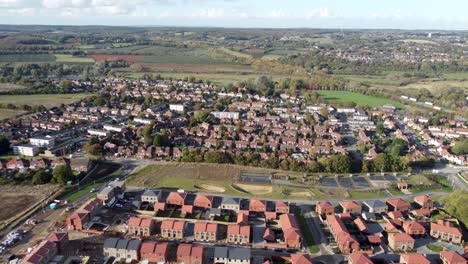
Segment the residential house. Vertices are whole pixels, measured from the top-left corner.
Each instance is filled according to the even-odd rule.
[[[297,249],[301,248],[303,238],[302,237],[298,223],[296,217],[292,214],[282,214],[279,218],[280,225],[283,231],[284,237],[284,241],[287,247],[289,248],[293,248]]]
[[[162,264],[164,263],[168,263],[169,255],[169,244],[166,242],[162,242],[148,241],[142,243],[140,251],[140,256],[141,260],[146,260],[151,263],[158,263]]]
[[[109,238],[104,241],[103,252],[105,257],[113,257],[117,260],[123,259],[140,260],[140,254],[141,240],[132,240],[117,238]]]
[[[153,204],[159,202],[161,199],[161,192],[148,189],[146,190],[145,190],[141,196],[141,201],[143,202],[147,202]]]
[[[396,211],[405,212],[409,211],[411,207],[410,203],[407,202],[399,198],[395,198],[397,199],[391,199],[387,200],[387,204],[389,209],[389,211]]]
[[[66,219],[67,229],[70,230],[80,231],[85,228],[85,224],[89,222],[101,209],[103,205],[102,200],[96,198],[87,202],[80,207],[70,216]]]
[[[348,258],[348,264],[372,264],[374,263],[369,257],[367,254],[358,252],[353,252],[355,253],[351,253]]]
[[[321,201],[317,202],[315,211],[320,215],[330,215],[334,214],[334,208],[332,204],[330,202],[326,201],[320,202]]]
[[[195,207],[206,208],[212,208],[213,202],[213,196],[208,196],[197,194],[197,196],[196,196],[193,204]]]
[[[388,207],[385,202],[384,202],[380,200],[373,200],[369,201],[364,201],[363,204],[363,208],[366,212],[382,214],[380,213],[387,213],[388,211]]]
[[[423,255],[419,253],[408,253],[404,254],[401,254],[400,257],[400,264],[430,264],[431,262]]]
[[[312,264],[312,260],[310,256],[305,254],[291,254],[290,258],[291,264]]]
[[[288,202],[278,201],[276,201],[275,206],[275,210],[277,214],[289,214],[290,209],[289,206]]]
[[[240,202],[238,198],[224,197],[223,198],[220,207],[220,209],[232,211],[238,213],[240,208]]]
[[[185,221],[165,220],[164,219],[161,223],[161,228],[160,226],[161,231],[161,235],[163,238],[176,239],[183,239],[184,237]]]
[[[57,245],[53,242],[45,240],[40,243],[35,247],[34,247],[30,253],[29,253],[22,259],[21,264],[46,264],[50,262],[58,253]]]
[[[421,236],[425,235],[426,231],[424,226],[418,222],[416,221],[407,221],[403,222],[403,229],[405,232],[406,233],[412,236]]]
[[[353,237],[349,233],[345,226],[341,220],[337,215],[327,215],[326,220],[327,226],[332,234],[340,249],[343,254],[349,254],[358,251],[360,246],[358,241]]]
[[[434,201],[427,195],[422,195],[414,198],[414,201],[423,208],[432,209],[434,206]]]
[[[58,253],[62,253],[69,241],[69,237],[67,232],[52,232],[47,236],[46,240],[51,242],[55,243],[57,247]]]
[[[360,214],[361,212],[361,206],[357,203],[354,201],[340,201],[339,203],[343,210],[343,213]]]
[[[440,255],[440,259],[443,264],[466,264],[467,262],[467,260],[462,256],[456,252],[452,251],[447,251],[443,250],[445,251],[440,252],[439,257]]]
[[[221,247],[215,247],[214,254],[214,263],[223,264],[250,264],[251,260],[251,249],[249,248],[243,248]]]
[[[176,253],[176,262],[179,264],[202,264],[203,262],[203,253],[204,249],[203,246],[199,245],[195,246],[190,244],[179,244]]]
[[[154,234],[155,226],[155,221],[151,218],[131,217],[128,222],[128,233],[132,235],[139,236],[150,236]]]
[[[252,199],[251,199],[249,203],[249,211],[252,212],[265,212],[266,210],[266,202],[264,200]]]
[[[430,233],[431,237],[444,241],[458,244],[462,243],[463,235],[460,228],[455,227],[452,223],[448,222],[448,221],[439,220],[435,223],[431,223],[430,226]]]
[[[167,198],[166,199],[166,203],[170,205],[174,205],[183,206],[185,203],[185,199],[187,195],[186,193],[176,192],[170,192]]]
[[[406,251],[414,249],[415,240],[408,234],[404,233],[389,233],[388,235],[389,247],[394,250],[397,251]]]
[[[194,226],[194,239],[197,241],[202,241],[213,242],[217,241],[218,227],[219,226],[215,223],[200,222],[196,222]]]
[[[251,231],[250,225],[240,224],[231,224],[227,226],[227,242],[233,244],[240,244],[245,245],[249,243],[250,243],[250,235]]]

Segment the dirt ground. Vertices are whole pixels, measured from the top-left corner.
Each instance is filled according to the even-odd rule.
[[[18,214],[26,210],[35,203],[56,191],[60,187],[53,185],[30,186],[10,185],[0,186],[0,201],[2,201],[2,204],[0,212],[0,224],[2,224],[6,221]]]

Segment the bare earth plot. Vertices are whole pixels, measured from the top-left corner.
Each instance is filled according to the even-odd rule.
[[[27,210],[36,203],[58,190],[59,187],[54,185],[26,186],[10,185],[0,186],[0,199],[2,202],[0,213],[0,226],[1,226],[10,220],[15,216],[20,214]]]

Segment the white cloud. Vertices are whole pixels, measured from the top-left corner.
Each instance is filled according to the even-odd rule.
[[[331,17],[332,15],[331,11],[327,8],[320,7],[322,8],[317,8],[313,9],[306,14],[306,17],[310,19],[311,18],[322,18]]]
[[[289,17],[290,15],[290,13],[282,9],[273,9],[268,16],[268,17],[275,18],[282,18]]]
[[[207,18],[218,18],[223,17],[225,16],[225,12],[224,9],[220,8],[206,8],[208,9],[203,9],[199,10],[192,14],[192,17]]]

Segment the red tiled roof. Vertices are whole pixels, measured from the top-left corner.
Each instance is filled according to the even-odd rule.
[[[401,199],[397,198],[398,199],[390,199],[386,202],[395,208],[405,207],[409,207],[410,205],[409,203]]]
[[[361,208],[361,206],[354,201],[342,201],[338,203],[344,208],[350,209]]]
[[[333,206],[330,202],[326,201],[322,201],[324,202],[317,202],[317,206],[321,206],[319,207],[326,209],[333,208]]]
[[[47,238],[48,241],[56,242],[60,242],[61,241],[68,236],[68,233],[62,232],[53,232],[49,234]]]
[[[299,229],[299,227],[296,219],[294,215],[292,214],[281,214],[279,218],[280,224],[283,230],[285,230],[291,228]]]
[[[431,223],[431,230],[434,230],[440,232],[456,235],[461,236],[462,234],[462,233],[459,228],[454,227],[450,222],[446,222],[440,221],[437,223]]]
[[[291,254],[291,264],[312,264],[312,261],[309,255],[299,254]]]
[[[159,255],[164,255],[168,252],[169,246],[170,245],[166,242],[161,242],[163,243],[157,243],[155,250],[155,253]]]
[[[191,257],[193,258],[202,259],[203,257],[203,255],[204,247],[200,245],[196,245],[198,246],[193,246],[192,248]]]
[[[352,261],[353,264],[373,264],[373,262],[369,257],[367,254],[356,252],[349,254],[349,257]]]
[[[466,264],[467,262],[467,260],[462,256],[456,252],[452,251],[443,251],[441,252],[440,253],[440,257],[445,260],[448,264]]]
[[[392,235],[388,238],[392,238],[394,242],[414,242],[415,240],[409,235],[405,233],[397,233]]]
[[[360,232],[363,232],[368,230],[367,225],[364,221],[364,220],[360,218],[356,218],[353,222],[355,223],[357,227]]]
[[[400,257],[400,262],[404,262],[407,264],[429,264],[431,263],[426,257],[421,254],[417,253],[409,253],[407,254],[402,254]]]
[[[381,238],[377,236],[373,235],[369,235],[368,237],[367,235],[367,238],[369,242],[369,243],[376,244],[380,244],[381,242]]]
[[[177,249],[177,256],[189,256],[191,255],[192,245],[190,244],[179,244],[178,248]]]
[[[146,241],[148,242],[143,242],[140,249],[140,253],[143,254],[147,254],[154,253],[157,245],[158,244],[154,241]]]

